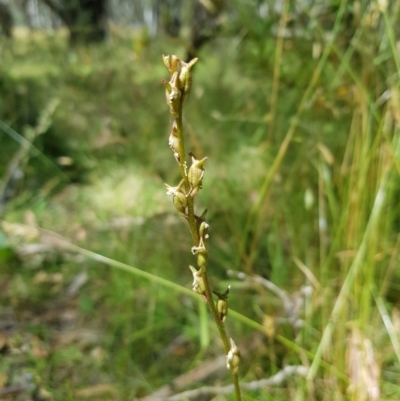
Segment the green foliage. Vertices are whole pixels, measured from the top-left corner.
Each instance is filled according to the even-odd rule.
[[[394,38],[398,37],[398,9],[381,11],[376,2],[360,5],[360,9],[327,11],[330,21],[314,18],[302,36],[290,35],[283,40],[281,57],[276,51],[278,15],[263,25],[249,8],[243,15],[245,30],[240,37],[221,37],[204,49],[195,71],[196,84],[187,102],[189,146],[199,159],[207,155],[207,183],[202,190],[200,211],[209,206],[211,270],[221,293],[231,284],[229,327],[241,349],[249,349],[243,360],[242,383],[269,377],[288,365],[312,366],[307,380],[300,376],[290,376],[281,386],[245,392],[245,399],[269,400],[366,399],[359,371],[380,385],[380,399],[398,399],[399,362],[397,333],[399,325],[399,193],[400,99],[398,81],[399,65]],[[111,46],[68,49],[64,38],[15,41],[10,48],[2,47],[0,74],[0,119],[25,138],[33,138],[33,146],[21,152],[18,166],[24,175],[6,186],[14,191],[3,201],[0,244],[0,320],[9,322],[6,329],[0,324],[0,388],[19,383],[36,386],[27,397],[50,395],[57,400],[82,399],[82,394],[95,394],[96,399],[130,399],[148,394],[220,352],[215,327],[207,324],[203,308],[189,290],[192,279],[186,268],[193,260],[186,250],[191,246],[183,222],[173,216],[162,183],[179,181],[175,161],[165,149],[169,136],[159,54],[178,51],[165,41],[155,42],[135,54],[136,38]],[[244,282],[226,274],[229,269],[266,277],[288,293],[293,302],[304,302],[294,325],[278,294],[248,279]],[[2,129],[0,138],[1,178],[5,177],[15,155],[22,149],[20,137]],[[217,384],[213,375],[199,383],[188,383],[190,388]],[[43,116],[47,116],[48,128],[37,136]],[[275,83],[279,83],[275,107],[271,97]],[[53,232],[80,248],[67,247]],[[53,99],[59,102],[53,113],[47,112]],[[343,16],[335,30],[333,16]],[[355,13],[353,23],[346,18],[351,11]],[[280,67],[280,76],[275,73],[276,62]],[[380,380],[370,372],[380,371]]]

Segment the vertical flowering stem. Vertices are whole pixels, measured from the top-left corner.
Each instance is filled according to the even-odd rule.
[[[190,190],[190,186],[187,173],[187,164],[185,154],[185,150],[183,133],[182,118],[182,105],[178,111],[178,115],[175,120],[176,124],[177,133],[179,144],[179,163],[180,167],[181,175],[184,180],[185,190],[188,194]],[[192,236],[194,245],[199,243],[199,238],[198,233],[196,227],[194,211],[194,197],[187,197],[187,207],[188,211],[187,214],[188,218],[188,222]]]
[[[185,148],[182,120],[183,101],[188,97],[191,86],[191,69],[197,61],[197,57],[188,63],[183,62],[174,56],[163,56],[164,63],[170,73],[170,81],[163,80],[166,90],[166,101],[169,107],[172,120],[172,126],[169,141],[169,145],[178,164],[181,173],[182,179],[178,186],[172,187],[166,184],[168,194],[173,195],[173,202],[179,214],[183,216],[188,223],[193,242],[192,252],[195,256],[198,267],[189,266],[193,276],[193,290],[201,295],[208,305],[219,332],[227,359],[227,367],[231,372],[237,401],[242,401],[239,383],[238,371],[240,362],[240,352],[233,340],[227,337],[224,323],[228,310],[227,302],[229,290],[222,294],[214,292],[218,297],[217,304],[214,303],[213,294],[209,281],[207,273],[208,256],[207,243],[209,226],[205,219],[206,211],[200,216],[195,214],[195,197],[202,187],[206,157],[199,160],[190,152],[191,164],[188,170]]]

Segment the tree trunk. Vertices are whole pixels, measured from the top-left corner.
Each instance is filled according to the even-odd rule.
[[[0,32],[1,32],[7,37],[11,38],[12,33],[13,19],[11,11],[9,5],[4,3],[0,2]]]
[[[220,22],[218,19],[225,7],[225,0],[211,0],[206,2],[199,0],[193,0],[192,5],[192,12],[191,35],[190,45],[188,51],[188,60],[197,57],[199,51],[202,46],[217,36],[217,33],[220,28]]]
[[[161,24],[166,34],[174,38],[179,37],[182,23],[181,24],[181,19],[182,3],[178,0],[159,0],[158,3]]]
[[[41,0],[57,14],[68,28],[70,32],[70,40],[71,44],[101,42],[106,38],[107,0],[64,0],[56,2],[55,0]]]

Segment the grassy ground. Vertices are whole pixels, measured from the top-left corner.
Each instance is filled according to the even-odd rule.
[[[281,384],[244,392],[244,400],[394,400],[400,398],[400,309],[399,300],[400,224],[400,125],[399,58],[394,30],[399,12],[393,4],[384,12],[371,6],[360,11],[358,22],[347,33],[339,11],[330,36],[316,28],[312,38],[260,39],[255,31],[230,39],[218,39],[203,51],[194,72],[194,86],[185,114],[189,148],[199,157],[208,156],[201,203],[209,209],[211,273],[215,287],[221,291],[231,283],[230,308],[227,326],[244,354],[240,374],[243,383],[270,377],[290,365],[305,367],[299,374],[289,375]],[[214,370],[202,364],[221,355],[221,345],[202,300],[191,293],[190,255],[187,228],[174,213],[162,183],[176,184],[177,168],[167,144],[169,120],[161,80],[167,76],[160,57],[162,53],[184,54],[183,49],[142,38],[122,37],[110,47],[68,50],[63,39],[49,38],[1,45],[1,120],[33,143],[35,148],[24,147],[18,136],[2,126],[1,144],[2,176],[16,163],[20,178],[10,175],[9,194],[2,218],[0,237],[0,399],[35,399],[76,400],[87,399],[126,400],[146,396],[197,366],[210,373],[176,386],[175,391],[230,384],[225,368]],[[266,278],[286,292],[288,299],[250,278],[242,280],[227,274],[230,270]]]

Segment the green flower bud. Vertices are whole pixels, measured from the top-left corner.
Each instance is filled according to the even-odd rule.
[[[205,251],[199,252],[196,255],[196,259],[198,266],[202,267],[206,267],[208,262],[208,253],[205,249]]]
[[[184,214],[186,213],[187,203],[187,198],[181,188],[184,183],[184,180],[181,180],[181,181],[177,187],[172,187],[167,184],[165,184],[165,185],[167,189],[167,195],[173,195],[173,201],[174,205],[178,212]]]
[[[214,294],[217,295],[218,299],[216,303],[216,307],[221,321],[224,322],[226,317],[228,313],[228,303],[227,303],[229,291],[230,291],[230,286],[228,286],[227,290],[223,293],[218,293],[220,292],[213,291]]]
[[[183,94],[184,96],[188,96],[190,92],[192,81],[192,75],[191,71],[190,71],[193,66],[198,60],[198,58],[195,58],[188,63],[181,61],[180,59],[181,70],[179,75],[179,79],[181,84],[181,88],[183,88]]]
[[[170,83],[169,81],[170,89],[170,90],[167,96],[167,103],[170,107],[170,111],[173,116],[177,115],[180,107],[181,97],[181,92],[179,86],[178,72],[175,72],[172,76]]]
[[[204,241],[202,237],[200,237],[199,244],[198,246],[193,246],[191,249],[193,255],[196,255],[196,259],[199,266],[202,267],[206,267],[208,260],[208,254]]]
[[[169,103],[169,97],[172,91],[172,87],[170,83],[166,80],[164,80],[166,79],[162,80],[162,82],[165,86],[166,90],[165,95],[166,93],[166,99],[168,105]]]
[[[174,205],[178,212],[185,214],[187,205],[187,199],[184,193],[182,192],[177,192],[175,196],[173,197],[173,201]]]
[[[209,224],[207,222],[203,221],[200,225],[199,229],[199,233],[200,237],[205,238],[203,239],[208,239],[209,237],[208,231],[209,227]]]
[[[230,350],[227,355],[227,368],[231,370],[234,374],[238,373],[238,371],[240,363],[240,352],[233,340],[232,337],[230,340],[231,346]]]
[[[178,66],[179,59],[176,55],[168,56],[170,55],[166,56],[163,55],[163,61],[165,66],[166,66],[172,76],[176,72],[178,68]]]
[[[228,308],[227,301],[225,300],[218,299],[216,305],[219,317],[222,322],[224,322],[228,313]]]
[[[192,285],[193,291],[198,293],[204,297],[206,296],[206,290],[204,280],[205,267],[201,267],[198,271],[193,266],[189,265],[190,270],[192,271],[193,277],[193,283]]]
[[[195,219],[197,228],[199,235],[199,237],[203,238],[204,241],[209,238],[208,229],[209,231],[209,225],[206,221],[206,215],[208,210],[206,209],[205,209],[201,216],[194,215]]]
[[[192,159],[192,164],[189,169],[188,174],[188,179],[191,189],[189,195],[194,196],[198,191],[198,190],[202,188],[202,181],[204,174],[204,164],[207,159],[207,156],[200,160],[197,160],[192,153],[189,153]]]

